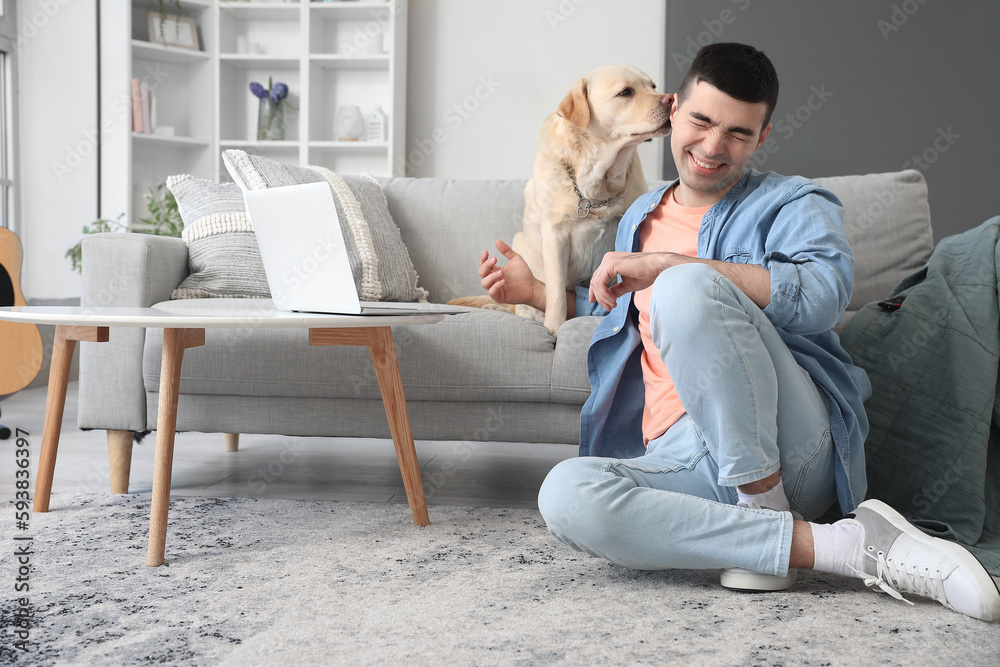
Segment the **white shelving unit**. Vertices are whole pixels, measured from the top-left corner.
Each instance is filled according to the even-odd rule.
[[[125,210],[134,221],[147,214],[143,194],[172,174],[184,173],[215,180],[228,180],[220,152],[233,147],[291,163],[321,165],[342,173],[369,172],[378,175],[401,175],[404,170],[407,18],[405,0],[341,0],[334,2],[255,0],[247,1],[181,0],[182,14],[197,22],[200,51],[149,42],[147,12],[157,12],[155,0],[129,0],[101,4],[102,149],[100,183],[102,216],[113,218]],[[289,101],[297,110],[287,107],[284,141],[256,141],[258,100],[248,89],[253,80],[266,86],[269,79],[289,85]],[[337,109],[346,104],[357,105],[366,119],[379,105],[389,117],[388,141],[339,141],[333,126]],[[131,132],[131,78],[146,80],[157,100],[157,125],[174,127],[174,136]],[[167,15],[174,16],[173,0],[166,0]]]

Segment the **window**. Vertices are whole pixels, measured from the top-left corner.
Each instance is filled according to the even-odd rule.
[[[16,117],[15,54],[16,36],[14,30],[14,0],[0,0],[0,227],[12,228],[16,227],[16,202],[14,181],[16,152]]]

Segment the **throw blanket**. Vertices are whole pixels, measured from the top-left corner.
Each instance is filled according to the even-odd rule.
[[[998,307],[998,277],[1000,273],[1000,216],[970,231],[941,240],[925,267],[902,281],[889,298],[906,297],[895,311],[872,302],[856,313],[842,336],[843,345],[857,364],[869,373],[874,396],[865,405],[872,426],[866,444],[868,496],[886,501],[927,533],[958,542],[970,549],[993,575],[1000,575],[1000,395],[998,391],[998,359],[1000,355],[1000,311]]]

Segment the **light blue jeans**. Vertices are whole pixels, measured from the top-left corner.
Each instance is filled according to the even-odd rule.
[[[626,460],[586,457],[565,460],[552,469],[539,490],[539,509],[551,533],[573,548],[632,568],[645,569],[740,567],[781,576],[787,572],[792,538],[792,514],[737,507],[736,487],[779,472],[792,509],[808,520],[823,514],[836,500],[829,402],[825,394],[796,362],[763,312],[728,279],[704,264],[687,264],[667,269],[654,283],[651,302],[651,331],[688,414],[649,444],[645,456]]]

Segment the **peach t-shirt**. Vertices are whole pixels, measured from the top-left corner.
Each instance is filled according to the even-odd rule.
[[[652,339],[650,329],[650,294],[652,287],[635,292],[633,299],[639,314],[639,329],[644,349],[641,356],[641,364],[645,388],[645,404],[642,427],[644,442],[648,442],[660,436],[685,413],[673,382]],[[646,218],[640,231],[639,250],[643,252],[670,252],[696,257],[698,234],[703,216],[712,206],[692,208],[682,206],[675,201],[673,188],[665,194],[660,203]]]

